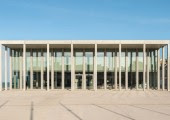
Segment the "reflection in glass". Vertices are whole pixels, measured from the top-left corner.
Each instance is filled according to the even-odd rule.
[[[125,89],[123,88],[125,88],[125,60],[126,50],[124,48],[121,52],[121,88]]]
[[[136,49],[128,49],[128,86],[131,90],[132,89],[136,88]]]
[[[138,88],[141,89],[143,89],[143,49],[138,49],[138,65],[139,79]]]
[[[61,87],[62,81],[61,83],[62,76],[61,78],[62,72],[62,50],[58,49],[57,49],[55,50],[54,51],[54,58],[55,56],[54,63],[54,89],[61,89]]]
[[[83,67],[83,52],[82,51],[84,50],[75,50],[75,89],[82,89],[82,81]]]
[[[115,52],[112,50],[107,50],[107,54],[106,52],[107,56],[107,60],[105,61],[107,61],[106,65],[107,75],[107,89],[114,89],[115,85],[114,87],[114,81],[115,83],[114,78],[114,71],[115,67],[114,69],[115,62],[115,58],[114,55],[115,57]]]
[[[13,49],[12,52],[12,66],[13,64],[12,69],[12,76],[13,74],[12,79],[12,88],[15,89],[19,89],[20,87],[20,78],[21,80],[20,75],[20,67],[21,69],[20,64],[22,64],[22,59],[19,58],[22,57],[22,49]]]
[[[64,80],[65,86],[64,84],[65,89],[71,89],[71,54],[70,49],[65,49],[64,52],[64,73],[65,71],[64,76]]]
[[[86,80],[86,89],[93,89],[93,59],[94,61],[93,57],[94,57],[92,50],[86,50],[85,53],[85,66]]]
[[[104,51],[105,50],[102,49],[98,50],[97,55],[97,88],[100,89],[104,89]]]

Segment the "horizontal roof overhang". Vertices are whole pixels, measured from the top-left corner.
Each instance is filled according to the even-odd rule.
[[[74,48],[94,48],[94,45],[97,44],[98,48],[118,48],[120,43],[122,46],[122,48],[143,48],[143,44],[146,44],[146,48],[159,48],[168,44],[170,44],[170,40],[0,40],[0,44],[1,44],[10,48],[23,48],[23,44],[26,44],[26,47],[29,48],[46,48],[48,43],[50,46],[50,48],[71,48],[71,44],[73,44]]]

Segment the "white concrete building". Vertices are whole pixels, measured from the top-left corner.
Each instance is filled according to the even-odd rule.
[[[0,91],[5,90],[10,90],[17,89],[21,90],[40,89],[50,90],[61,89],[67,89],[74,90],[78,89],[89,90],[107,89],[112,90],[130,90],[128,89],[145,90],[153,89],[158,90],[170,90],[170,50],[169,46],[170,44],[170,40],[1,40],[0,43],[0,72]]]

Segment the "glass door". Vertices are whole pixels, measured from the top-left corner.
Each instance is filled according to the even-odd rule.
[[[86,88],[89,89],[93,89],[93,74],[86,74]]]
[[[82,74],[76,74],[75,77],[75,89],[82,89]]]

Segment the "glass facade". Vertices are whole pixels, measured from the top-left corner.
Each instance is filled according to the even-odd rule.
[[[125,89],[125,73],[126,61],[125,56],[126,58],[126,49],[122,49],[121,52],[121,88],[124,89]]]
[[[139,89],[143,89],[143,70],[144,72],[143,67],[143,63],[144,65],[143,58],[144,60],[143,55],[143,49],[138,49],[138,73],[139,71],[138,75],[139,73],[138,78],[139,81],[138,82],[138,87]]]
[[[107,89],[114,89],[115,87],[115,80],[114,76],[115,68],[115,50],[110,49],[106,51],[106,57],[107,55],[106,59],[107,63],[106,62],[106,66],[107,78],[106,76],[107,79],[107,83],[106,81],[107,85]]]
[[[150,89],[157,89],[157,50],[152,49],[148,49],[147,53],[148,55],[148,59],[149,73],[149,85]]]
[[[168,76],[167,72],[168,66],[167,67],[168,63],[168,48],[167,44],[164,48],[164,60],[165,58],[164,62],[165,66],[164,67],[164,73],[165,79],[164,77],[165,81],[164,83],[165,89],[168,89],[167,85],[168,87]]]
[[[85,50],[85,70],[86,78],[85,76],[86,80],[86,89],[93,89],[93,82],[94,84],[93,79],[94,81],[93,76],[94,71],[93,73],[94,67],[94,63],[93,65],[94,61],[94,54],[93,50]]]
[[[115,49],[115,55],[116,59],[115,63],[116,67],[115,65],[116,68],[115,68],[117,72],[117,81],[115,80],[115,86],[116,88],[114,89],[119,88],[119,49]],[[114,78],[116,79],[116,77]],[[116,83],[117,82],[117,85]]]
[[[12,60],[12,88],[15,89],[20,89],[21,86],[22,88],[22,76],[19,74],[23,74],[21,73],[22,69],[22,49],[13,49],[12,51],[11,49],[12,55],[11,54]]]
[[[136,88],[136,53],[137,55],[136,49],[127,49],[128,61],[128,85],[129,89],[133,89]],[[140,62],[140,66],[141,68],[141,64]],[[141,69],[140,71],[142,72]]]
[[[41,83],[42,85],[42,89],[46,89],[47,87],[47,64],[46,57],[47,59],[46,49],[29,49],[29,47],[26,51],[26,88],[29,89],[41,89]]]
[[[105,60],[104,62],[105,53],[104,49],[98,49],[97,56],[97,88],[100,89],[104,89],[104,64]]]
[[[79,49],[80,50],[75,50],[75,89],[82,89],[82,88],[83,84],[82,86],[83,82],[83,58],[84,54],[83,56],[83,50]]]
[[[64,88],[67,89],[71,89],[71,56],[70,49],[64,49]]]
[[[61,88],[62,84],[62,50],[60,49],[54,49],[54,89],[61,89],[62,87]]]
[[[25,59],[25,69],[26,73],[25,82],[24,84],[23,74],[24,70],[23,63],[23,48],[14,48],[10,50],[11,66],[11,83],[12,89],[21,89],[25,86],[26,89],[48,89],[47,84],[48,86],[47,75],[48,70],[47,61],[49,60],[49,84],[49,89],[72,89],[72,85],[74,85],[74,89],[95,89],[94,86],[98,89],[106,89],[113,90],[121,88],[122,89],[137,89],[141,90],[146,89],[168,89],[168,76],[167,72],[168,68],[167,64],[168,56],[168,46],[157,48],[146,46],[145,53],[145,57],[143,51],[143,44],[138,48],[133,48],[121,46],[121,56],[119,56],[119,45],[114,48],[101,47],[97,48],[96,65],[95,64],[95,53],[94,48],[74,48],[72,52],[70,47],[64,48],[58,48],[53,47],[49,49],[49,58],[47,60],[47,48],[43,47],[31,48],[31,44],[30,47],[26,48]],[[74,80],[72,76],[71,76],[74,72]],[[72,65],[75,65],[73,70]],[[75,58],[73,60],[71,55]],[[119,73],[119,72],[121,72],[121,77]]]
[[[41,87],[41,49],[32,49],[33,64],[33,89],[40,89]]]

